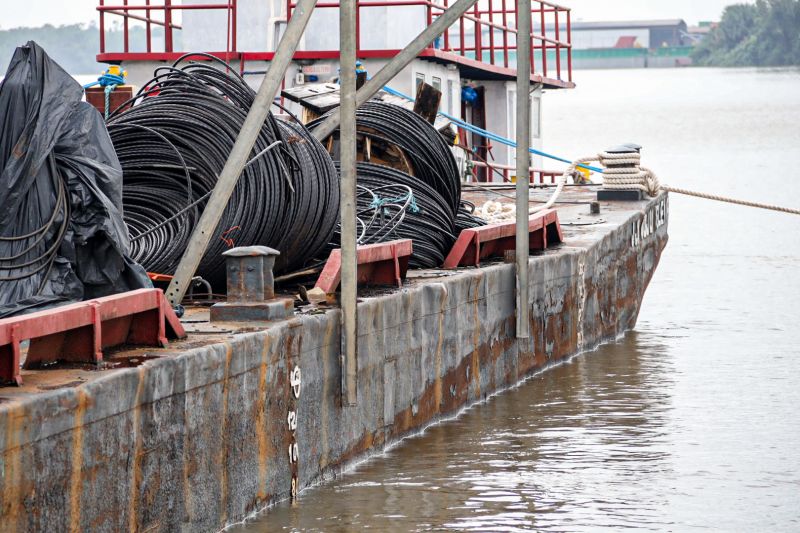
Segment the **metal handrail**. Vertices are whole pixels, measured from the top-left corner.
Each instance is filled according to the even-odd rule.
[[[173,30],[180,30],[183,26],[172,21],[172,14],[177,11],[194,10],[227,10],[227,49],[222,53],[214,52],[224,59],[239,58],[244,61],[246,55],[271,55],[269,51],[243,52],[237,49],[237,0],[223,0],[209,4],[173,4],[174,0],[144,0],[144,4],[131,5],[131,0],[100,0],[97,9],[100,19],[100,56],[116,59],[163,59],[173,57],[178,53],[173,44]],[[426,49],[426,54],[446,58],[452,53],[456,62],[463,58],[479,68],[481,64],[507,69],[505,73],[512,76],[516,67],[512,55],[515,51],[517,28],[509,26],[516,20],[516,3],[512,0],[485,0],[473,7]],[[571,9],[546,0],[533,0],[530,58],[532,72],[542,78],[572,83]],[[356,43],[359,57],[376,56],[380,51],[361,48],[360,27],[362,9],[385,7],[418,6],[425,8],[428,26],[446,9],[453,0],[357,0],[356,13],[357,20]],[[119,54],[107,54],[105,18],[107,14],[122,17],[124,21],[123,52]],[[130,53],[129,20],[146,23],[146,53]],[[164,27],[164,53],[152,51],[152,26]],[[340,1],[326,0],[317,4],[316,9],[340,8]],[[286,0],[286,19],[290,19],[297,2],[293,0]],[[302,51],[301,56],[310,57],[314,55],[314,51]],[[156,12],[164,13],[161,18],[153,18]],[[324,57],[327,51],[316,51]]]

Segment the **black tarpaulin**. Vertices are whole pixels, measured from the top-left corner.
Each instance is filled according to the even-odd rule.
[[[16,50],[0,88],[0,265],[0,317],[27,312],[60,303],[88,299],[151,286],[144,270],[128,257],[128,233],[122,217],[122,172],[101,115],[82,100],[82,87],[62,69],[33,41]]]

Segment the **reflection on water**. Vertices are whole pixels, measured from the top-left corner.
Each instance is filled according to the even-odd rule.
[[[276,530],[353,531],[368,529],[383,531],[581,531],[630,528],[666,531],[800,531],[800,425],[797,414],[800,403],[800,218],[678,197],[671,198],[670,242],[648,291],[637,328],[618,341],[547,372],[464,413],[459,419],[434,427],[335,481],[303,492],[298,505],[280,504],[243,530],[251,533]],[[644,159],[667,183],[800,207],[800,183],[791,167],[800,159],[800,73],[792,70],[670,70],[578,72],[579,90],[546,95],[545,147],[556,153],[583,154],[630,139],[645,145]]]

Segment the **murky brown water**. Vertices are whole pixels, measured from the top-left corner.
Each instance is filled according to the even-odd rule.
[[[278,530],[315,531],[431,531],[574,531],[636,529],[670,531],[800,531],[800,218],[675,196],[671,201],[670,242],[646,297],[637,328],[622,339],[547,372],[464,413],[460,418],[437,426],[366,463],[336,481],[303,492],[297,505],[280,504],[242,530],[251,533]],[[546,96],[544,131],[547,149],[559,154],[584,155],[629,139],[644,145],[645,162],[671,184],[800,207],[800,71],[710,70],[689,70],[577,72],[580,89]]]

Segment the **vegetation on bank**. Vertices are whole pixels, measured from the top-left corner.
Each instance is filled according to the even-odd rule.
[[[48,54],[68,72],[75,75],[100,73],[104,67],[96,62],[96,56],[99,51],[99,28],[93,23],[56,26],[49,25],[33,28],[28,27],[0,30],[0,77],[4,74],[16,48],[31,40],[35,41],[46,50]],[[123,30],[118,24],[106,31],[106,45],[108,50],[120,51],[123,45]],[[142,26],[130,26],[130,39],[132,51],[144,51],[145,31]],[[153,50],[163,50],[163,32],[158,28],[154,29]]]
[[[714,66],[777,66],[800,65],[800,0],[759,0],[753,4],[739,4],[727,6],[719,23],[692,52],[692,58],[695,64]]]

